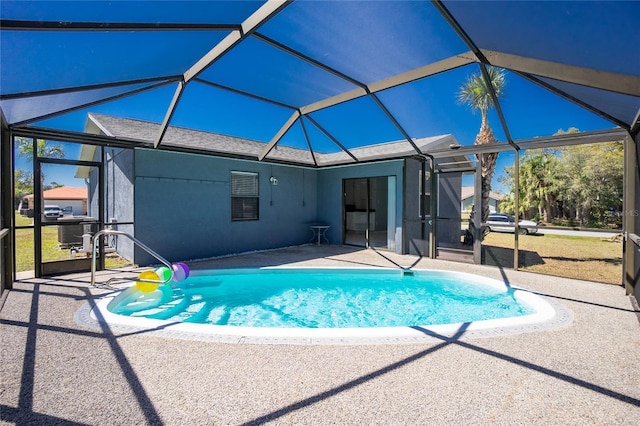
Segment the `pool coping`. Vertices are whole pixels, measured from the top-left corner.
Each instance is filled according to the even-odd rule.
[[[533,307],[537,313],[522,316],[462,323],[421,326],[360,328],[320,328],[316,329],[300,328],[246,327],[188,323],[112,314],[106,307],[117,293],[99,294],[81,306],[74,315],[74,319],[79,325],[116,334],[147,334],[162,337],[222,343],[240,344],[350,345],[393,344],[474,339],[520,334],[566,327],[573,321],[573,313],[559,302],[517,285],[508,284],[514,291],[514,296]],[[325,269],[392,270],[397,268],[353,268],[332,268],[297,266],[254,268],[256,269]],[[456,274],[472,276],[490,285],[508,286],[498,280],[467,272],[449,271]],[[437,271],[434,269],[416,269],[412,271]]]

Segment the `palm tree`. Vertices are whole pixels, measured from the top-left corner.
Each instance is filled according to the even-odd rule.
[[[59,159],[65,156],[64,148],[62,145],[53,143],[43,139],[37,139],[36,142],[37,157],[55,158]],[[18,155],[32,162],[35,157],[34,154],[32,139],[23,137],[15,137]],[[44,184],[45,175],[41,171],[41,184]],[[33,185],[33,178],[30,179]],[[31,190],[33,193],[33,186]]]
[[[469,77],[467,79],[460,88],[458,92],[458,102],[469,105],[473,111],[479,111],[481,115],[481,126],[475,140],[475,145],[481,145],[494,143],[498,142],[488,122],[488,114],[490,109],[495,106],[493,97],[491,93],[490,88],[492,85],[496,98],[500,97],[504,94],[505,80],[505,74],[504,70],[493,67],[487,67],[487,74],[489,78],[490,86],[481,73],[475,73]],[[489,213],[489,196],[491,189],[491,182],[496,165],[497,153],[489,153],[479,154],[478,159],[481,163],[481,211],[483,224],[487,221]],[[487,231],[483,226],[482,239],[486,235]]]
[[[64,158],[64,150],[63,146],[57,144],[53,144],[46,140],[42,139],[38,139],[36,142],[37,148],[37,157],[56,158]],[[32,161],[34,159],[33,144],[30,138],[17,137],[16,140],[18,152],[19,156],[20,156]]]
[[[546,222],[550,222],[552,218],[553,209],[557,196],[557,191],[558,187],[564,184],[558,173],[558,159],[555,152],[548,150],[529,152],[522,157],[520,170],[521,176],[521,183],[524,187],[525,197],[530,201],[529,203],[532,207],[536,207],[538,211],[538,216]]]

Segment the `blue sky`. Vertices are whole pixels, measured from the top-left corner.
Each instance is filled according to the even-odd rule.
[[[368,84],[413,68],[467,51],[467,47],[427,2],[375,3],[363,11],[355,2],[295,2],[259,31]],[[223,31],[136,32],[40,32],[2,31],[0,55],[4,65],[0,69],[0,85],[3,94],[181,74],[227,34]],[[249,38],[201,74],[202,78],[299,107],[353,89],[355,85],[285,54],[257,39]],[[480,124],[480,116],[456,101],[456,91],[469,75],[478,71],[478,66],[473,64],[376,94],[410,136],[416,138],[452,133],[461,145],[472,145]],[[2,1],[2,18],[25,19],[137,22],[240,22],[261,2],[159,2],[150,7],[148,2],[67,3]],[[288,109],[194,82],[188,85],[170,124],[268,142],[292,114]],[[518,75],[508,72],[505,95],[501,103],[510,133],[514,140],[552,135],[559,130],[574,127],[584,131],[614,128],[613,124],[545,90]],[[402,134],[393,126],[370,98],[364,97],[315,113],[311,116],[347,147],[403,139]],[[161,123],[175,89],[174,83],[169,85],[39,122],[34,125],[82,132],[88,111]],[[37,107],[44,113],[61,105],[72,107],[104,96],[144,87],[136,86],[42,98]],[[599,11],[561,3],[538,5],[538,21],[567,8],[585,19],[599,13],[603,21],[592,24],[599,28],[615,15],[610,11],[623,6],[616,4]],[[577,21],[557,20],[568,28],[549,23],[561,37],[594,37]],[[306,122],[314,149],[327,152],[339,149]],[[375,27],[358,28],[362,21],[352,19],[355,12],[394,18]],[[280,143],[307,148],[298,125]],[[527,13],[532,4],[511,2],[501,13],[516,16]],[[512,155],[500,154],[494,188],[500,190],[497,180],[504,167],[512,164]],[[499,141],[506,142],[505,134],[495,112],[489,120]],[[8,117],[24,113],[24,104],[2,104]],[[502,40],[507,44],[532,35],[511,27],[513,40]],[[46,174],[47,179],[67,184],[68,180],[54,171]],[[489,47],[502,41],[498,38],[483,39],[482,31],[476,35]],[[396,34],[409,36],[402,45],[395,42]],[[582,52],[564,52],[579,59]],[[469,17],[459,10],[461,20],[466,23]],[[449,5],[454,12],[460,7],[454,2]],[[544,39],[545,33],[539,31],[535,35]],[[368,38],[363,39],[359,32],[366,31]],[[488,14],[495,4],[483,10]],[[68,151],[68,158],[78,153]]]
[[[427,79],[412,84],[417,90],[412,87],[400,88],[379,95],[381,99],[407,131],[415,138],[452,133],[462,145],[472,145],[480,124],[480,116],[456,102],[455,91],[472,69],[463,69],[444,74],[433,80]],[[186,92],[172,121],[174,125],[235,135],[268,142],[290,115],[288,110],[199,84]],[[613,128],[614,125],[571,103],[555,96],[513,74],[508,74],[506,95],[501,103],[512,138],[519,139],[551,135],[560,130],[575,127],[583,131]],[[357,146],[367,141],[380,142],[403,139],[399,133],[370,100],[363,98],[313,115],[328,130],[347,146]],[[161,123],[174,91],[173,85],[44,121],[34,125],[77,131],[83,131],[88,111]],[[316,149],[338,149],[328,142],[307,122],[306,124]],[[494,185],[495,190],[503,190],[497,180],[505,166],[513,165],[513,155],[504,153],[499,158]],[[283,140],[284,144],[305,147],[302,133],[293,129]],[[507,140],[496,114],[491,114],[490,121],[497,138],[503,143]],[[428,98],[420,94],[434,92],[439,100],[437,107],[430,107]],[[65,178],[51,173],[51,179],[67,184]],[[74,152],[68,151],[69,158],[73,158]],[[419,109],[422,114],[412,114]]]

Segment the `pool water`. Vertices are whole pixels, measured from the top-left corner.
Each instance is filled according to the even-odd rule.
[[[408,274],[398,270],[346,269],[271,269],[212,270],[195,272],[186,280],[150,293],[140,293],[132,286],[109,303],[108,310],[116,314],[180,322],[229,326],[286,328],[343,328],[421,326],[472,322],[521,316],[535,313],[534,309],[517,297],[520,291],[506,286],[502,282],[478,276],[448,271],[412,271]]]

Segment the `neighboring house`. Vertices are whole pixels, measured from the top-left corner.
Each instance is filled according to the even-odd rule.
[[[265,147],[265,143],[217,134],[169,126],[162,146],[180,147],[186,141],[212,151],[212,156],[144,148],[128,149],[83,145],[80,159],[99,161],[104,156],[105,183],[103,212],[105,223],[117,223],[117,229],[130,234],[168,260],[191,260],[309,243],[312,236],[310,225],[319,223],[330,226],[325,236],[331,244],[369,245],[402,253],[427,254],[429,239],[429,221],[420,219],[420,182],[425,158],[419,157],[407,141],[399,141],[350,149],[350,153],[365,163],[344,164],[346,152],[322,153],[278,145],[269,157],[280,162],[294,162],[303,164],[283,164],[255,160]],[[142,121],[89,113],[85,132],[138,141],[154,141],[160,125]],[[449,188],[440,192],[439,213],[446,216],[460,215],[461,172],[450,169],[440,185]],[[119,239],[117,249],[120,255],[140,265],[158,262],[126,239]],[[81,166],[75,175],[89,180],[89,215],[98,216],[97,171]],[[458,145],[452,134],[413,140],[423,153]],[[452,245],[460,244],[460,226],[438,228],[439,244]],[[454,154],[441,162],[460,164],[460,168],[468,169],[471,164],[466,156]],[[318,168],[314,166],[314,160],[323,165],[336,165]]]
[[[75,216],[82,216],[87,214],[87,188],[80,188],[64,186],[43,191],[43,206],[54,205],[58,206],[66,212]],[[34,197],[32,194],[24,197],[22,201],[22,210],[32,211],[34,207]]]
[[[474,186],[462,186],[462,191],[461,198],[462,196],[461,205],[462,213],[465,214],[465,219],[469,215],[474,204]],[[495,192],[491,191],[489,197],[489,207],[490,213],[496,213],[500,212],[499,207],[499,203],[504,199],[503,195]]]

